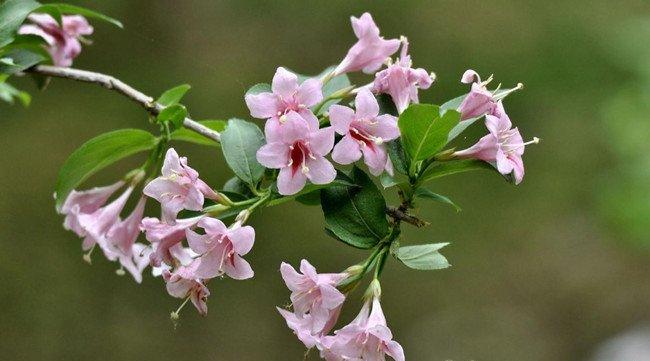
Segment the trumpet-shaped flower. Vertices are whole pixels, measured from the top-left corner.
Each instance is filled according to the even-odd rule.
[[[400,344],[393,340],[392,333],[388,327],[378,297],[365,303],[360,313],[350,324],[335,332],[334,336],[325,336],[319,345],[322,357],[329,361],[358,360],[385,360],[385,354],[397,361],[405,361],[404,351]]]
[[[154,245],[154,252],[151,253],[150,258],[152,266],[159,267],[163,261],[169,265],[174,265],[174,261],[175,257],[172,251],[186,236],[186,230],[196,225],[204,216],[198,216],[193,218],[181,219],[177,219],[174,223],[170,223],[151,217],[144,218],[141,223],[140,228],[145,234],[146,239]]]
[[[162,211],[162,218],[169,223],[174,221],[179,211],[184,209],[198,211],[202,209],[205,197],[218,201],[220,200],[219,195],[215,192],[203,181],[199,177],[199,173],[187,165],[187,157],[179,157],[176,151],[171,147],[166,154],[164,162],[160,176],[147,184],[142,192],[148,196],[155,199],[161,203]]]
[[[377,73],[373,85],[373,92],[378,93],[386,93],[390,95],[399,113],[403,112],[411,102],[415,103],[419,103],[418,93],[418,89],[428,89],[432,84],[435,78],[433,73],[429,74],[424,68],[413,69],[411,57],[408,54],[408,39],[402,38],[402,47],[400,57],[395,63],[390,65],[385,69]]]
[[[499,101],[494,112],[499,116],[487,115],[485,123],[489,131],[489,134],[481,138],[476,144],[469,148],[461,151],[455,152],[454,155],[460,158],[473,158],[496,164],[498,171],[505,175],[513,174],[516,185],[522,182],[524,175],[524,166],[522,156],[526,145],[539,142],[539,138],[534,138],[532,141],[524,143],[518,128],[512,128],[512,124],[501,103]]]
[[[201,315],[206,315],[208,310],[207,307],[207,299],[210,294],[209,290],[202,281],[195,274],[197,262],[194,262],[188,266],[180,266],[173,273],[167,270],[163,271],[163,278],[166,283],[166,289],[171,296],[178,298],[183,298],[190,297],[190,300]]]
[[[399,39],[392,39],[386,40],[380,36],[380,31],[369,13],[365,13],[359,18],[351,17],[351,21],[354,32],[358,40],[349,50],[347,54],[335,70],[333,75],[339,75],[344,73],[357,71],[361,70],[365,73],[373,73],[378,70],[387,59],[398,50],[400,43]]]
[[[80,237],[84,237],[86,234],[79,222],[79,216],[83,214],[91,214],[101,208],[115,192],[126,183],[123,181],[119,181],[111,185],[102,187],[97,187],[84,191],[78,191],[74,190],[70,192],[61,208],[60,213],[65,215],[64,224],[65,229],[73,231]]]
[[[286,115],[290,112],[298,112],[304,119],[309,121],[311,127],[318,130],[318,121],[309,108],[319,103],[323,98],[321,81],[317,79],[307,79],[302,84],[298,84],[298,79],[296,74],[290,72],[283,67],[279,67],[274,75],[272,83],[272,92],[264,92],[257,94],[252,94],[246,95],[245,100],[252,117],[262,119],[268,119],[265,128],[265,132],[268,143],[279,139],[281,133],[282,125],[286,119]]]
[[[79,40],[81,36],[93,34],[93,28],[82,15],[66,15],[61,17],[62,22],[62,26],[51,16],[47,14],[32,14],[27,18],[33,23],[21,26],[19,30],[19,34],[27,34],[39,36],[44,39],[47,44],[47,49],[52,58],[54,65],[59,66],[68,67],[72,65],[73,59],[77,57],[81,51],[81,44]]]
[[[350,164],[360,159],[363,155],[364,161],[373,175],[379,175],[385,170],[392,175],[392,166],[384,142],[396,139],[400,136],[396,118],[390,114],[379,115],[379,106],[376,99],[369,90],[364,88],[357,94],[355,102],[356,112],[350,108],[339,105],[332,105],[329,110],[332,127],[344,137],[335,146],[332,155],[334,161],[341,164]]]
[[[336,178],[336,172],[332,164],[324,158],[332,149],[334,141],[334,133],[330,127],[319,129],[312,128],[307,121],[297,113],[292,111],[287,114],[281,135],[276,139],[261,147],[257,152],[257,160],[263,165],[268,168],[280,169],[277,183],[279,194],[290,195],[297,193],[305,186],[307,179],[316,184],[328,184]]]
[[[238,222],[228,229],[223,222],[214,218],[203,218],[196,224],[205,230],[205,234],[201,235],[191,230],[186,230],[187,239],[191,249],[199,255],[198,264],[194,272],[197,277],[208,279],[224,274],[239,280],[251,278],[254,274],[250,264],[241,257],[248,253],[253,247],[255,235],[254,229],[249,226],[241,226]]]
[[[457,110],[461,113],[461,120],[479,117],[486,114],[490,114],[496,109],[496,101],[494,98],[494,94],[487,89],[486,85],[492,80],[491,76],[487,81],[482,82],[478,73],[473,70],[469,69],[463,75],[460,82],[467,84],[472,84],[471,91],[464,99]]]

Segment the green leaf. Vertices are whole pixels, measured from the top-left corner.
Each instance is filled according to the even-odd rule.
[[[468,159],[470,160],[461,160],[436,163],[428,168],[423,174],[420,179],[423,182],[450,175],[469,171],[482,170],[488,170],[496,172],[501,175],[491,164],[480,160]]]
[[[227,163],[236,175],[245,182],[252,186],[256,185],[263,175],[265,168],[256,160],[256,152],[265,142],[263,134],[255,124],[239,119],[234,118],[229,120],[226,128],[221,135],[221,144],[223,153]]]
[[[187,129],[182,126],[174,131],[170,135],[170,140],[184,141],[201,145],[212,146],[220,146],[220,144],[211,139],[191,130]],[[205,120],[197,122],[209,128],[218,132],[222,132],[226,127],[226,122],[222,120]]]
[[[179,103],[182,98],[191,87],[191,86],[187,84],[183,84],[170,89],[164,92],[156,101],[158,103],[165,107],[167,107]]]
[[[19,100],[25,107],[29,106],[31,100],[31,96],[27,92],[21,91],[15,88],[9,84],[5,82],[0,82],[0,99],[8,103],[13,104],[15,99]]]
[[[266,83],[259,83],[252,86],[252,87],[248,89],[245,95],[255,95],[266,92],[272,92],[271,85],[270,85]]]
[[[237,193],[245,196],[250,199],[253,195],[249,187],[242,180],[237,177],[232,177],[223,185],[223,190],[228,192]]]
[[[450,243],[437,243],[435,244],[430,244],[399,247],[395,252],[395,256],[404,264],[412,269],[423,270],[435,270],[448,268],[450,265],[445,257],[438,252],[441,249]]]
[[[163,123],[168,122],[172,124],[177,128],[181,128],[183,121],[186,117],[188,113],[186,107],[180,104],[175,104],[165,108],[158,114],[157,119],[158,123]]]
[[[357,248],[367,249],[371,248],[385,238],[389,231],[389,225],[385,214],[386,204],[382,194],[369,177],[359,168],[354,167],[351,176],[351,182],[357,185],[357,187],[343,186],[335,186],[321,189],[321,202],[327,228],[335,235],[346,243]]]
[[[387,148],[389,156],[396,171],[403,174],[407,174],[410,167],[410,159],[406,154],[403,147],[400,138],[394,140],[387,143]]]
[[[56,208],[60,209],[69,193],[86,179],[100,170],[120,160],[136,153],[152,149],[157,145],[158,139],[148,132],[137,129],[123,129],[102,134],[88,141],[72,153],[63,165],[59,173],[56,188]]]
[[[37,11],[45,12],[50,11],[49,9],[53,8],[57,10],[63,14],[75,14],[107,22],[120,28],[124,28],[121,22],[115,19],[95,11],[91,10],[81,7],[63,3],[50,3],[41,6]]]
[[[25,70],[47,59],[47,58],[38,52],[25,49],[16,49],[10,51],[3,55],[3,59],[0,63],[0,73],[9,74],[13,74]]]
[[[449,110],[441,113],[438,106],[426,104],[413,104],[406,109],[400,116],[398,122],[402,138],[402,144],[408,155],[415,161],[424,160],[438,153],[447,143],[448,135],[452,128],[458,124],[460,115],[457,111]]]
[[[433,192],[428,189],[424,188],[418,188],[415,193],[416,196],[424,199],[428,199],[442,203],[447,204],[455,208],[457,212],[461,212],[461,208],[457,205],[450,199],[447,197]]]
[[[20,26],[31,12],[38,8],[41,4],[35,1],[29,0],[8,0],[0,4],[0,48],[1,48],[9,44],[13,41]]]
[[[476,117],[460,121],[449,133],[447,141],[448,143],[450,142],[457,137],[463,132],[470,126],[482,117]]]
[[[465,94],[450,100],[441,105],[440,108],[442,110],[457,110],[467,95],[468,94]]]

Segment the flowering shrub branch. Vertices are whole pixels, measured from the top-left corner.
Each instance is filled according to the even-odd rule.
[[[367,258],[337,273],[320,273],[304,258],[297,269],[282,261],[279,271],[290,292],[291,307],[276,309],[307,349],[316,349],[328,361],[405,359],[404,349],[393,338],[381,305],[381,274],[390,256],[413,270],[435,270],[450,267],[440,250],[448,243],[402,245],[401,227],[405,223],[422,229],[430,224],[411,213],[419,202],[435,201],[460,209],[452,200],[425,187],[430,180],[476,170],[489,170],[518,185],[524,178],[523,154],[526,146],[540,140],[525,142],[505,111],[503,99],[521,87],[488,89],[493,77],[483,81],[477,72],[468,69],[460,81],[471,86],[470,92],[439,105],[419,103],[419,91],[433,86],[435,74],[413,66],[407,38],[384,39],[369,13],[350,18],[357,40],[340,62],[313,76],[303,76],[279,66],[271,82],[253,85],[243,97],[252,117],[264,121],[263,132],[255,123],[240,119],[194,121],[181,100],[190,87],[184,84],[168,90],[155,99],[109,75],[69,68],[94,30],[87,18],[122,26],[118,21],[86,9],[63,4],[42,5],[32,0],[7,0],[0,7],[0,99],[28,102],[29,96],[5,83],[12,76],[30,75],[44,88],[51,78],[63,78],[98,84],[121,94],[141,105],[150,114],[150,123],[158,128],[158,136],[142,129],[122,129],[99,135],[79,147],[62,166],[56,185],[56,210],[65,217],[63,226],[82,239],[83,258],[90,264],[95,250],[119,265],[117,275],[130,274],[139,284],[146,268],[164,281],[168,295],[181,299],[171,317],[176,323],[183,308],[191,302],[201,315],[207,314],[212,278],[243,280],[255,277],[250,255],[257,235],[247,223],[257,210],[291,201],[322,208],[327,234],[346,245],[369,251]],[[234,176],[221,187],[211,187],[172,145],[183,141],[219,148]],[[141,151],[150,154],[144,163],[110,185],[83,190],[77,188],[99,170]],[[369,281],[358,316],[346,325],[337,328],[340,311],[367,277]],[[479,119],[485,119],[487,134],[466,150],[456,150],[453,141]],[[352,85],[346,73],[358,71],[374,75],[373,81],[363,86]],[[145,216],[145,205],[150,198],[160,205],[160,216]],[[401,203],[388,206],[381,190],[396,191]],[[134,196],[137,204],[125,215],[126,202]],[[401,48],[398,59],[390,59]]]

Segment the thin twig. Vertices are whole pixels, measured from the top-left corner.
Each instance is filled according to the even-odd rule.
[[[411,215],[400,209],[395,207],[386,207],[386,213],[391,217],[397,221],[402,221],[413,225],[417,227],[424,227],[430,225],[430,223],[422,220],[416,217]]]
[[[164,107],[160,104],[156,103],[153,98],[137,90],[118,79],[112,76],[100,73],[70,68],[44,65],[38,65],[25,71],[59,78],[71,79],[82,82],[94,83],[115,91],[123,95],[142,106],[146,111],[155,116],[159,114]],[[220,133],[213,130],[189,118],[185,118],[183,122],[183,126],[217,142],[220,142]]]

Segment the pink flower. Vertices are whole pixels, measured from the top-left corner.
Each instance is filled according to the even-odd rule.
[[[280,269],[283,278],[288,287],[292,292],[291,297],[294,313],[278,308],[278,310],[285,319],[288,325],[305,345],[310,348],[316,345],[322,336],[328,333],[334,325],[339,316],[342,305],[346,297],[336,288],[337,284],[349,275],[345,273],[317,273],[315,268],[308,261],[303,259],[300,266],[301,275],[290,265],[283,262]]]
[[[475,71],[470,69],[465,72],[461,78],[461,82],[467,84],[472,84],[471,92],[467,95],[458,108],[458,110],[461,114],[461,120],[479,117],[486,114],[490,114],[495,110],[496,104],[493,93],[486,89],[486,85],[492,80],[491,76],[486,82],[481,82],[481,78]]]
[[[188,266],[180,266],[172,273],[167,270],[163,271],[163,278],[166,283],[166,289],[171,296],[178,298],[183,298],[190,297],[192,302],[201,315],[207,315],[207,298],[210,294],[209,290],[200,279],[195,276],[195,273],[197,262],[194,262]]]
[[[496,164],[498,171],[505,175],[513,173],[516,184],[520,184],[524,176],[524,167],[522,157],[526,145],[533,143],[538,143],[540,139],[536,138],[525,144],[517,128],[512,129],[512,124],[500,101],[493,112],[499,116],[487,115],[485,123],[490,133],[479,140],[476,144],[469,148],[461,151],[455,152],[454,155],[461,158],[473,158]]]
[[[253,277],[254,273],[248,262],[241,257],[249,252],[254,244],[255,232],[251,226],[242,226],[236,222],[231,228],[227,228],[222,221],[214,218],[203,218],[196,224],[205,230],[205,234],[201,235],[191,230],[186,230],[186,234],[189,245],[192,250],[200,255],[198,264],[195,271],[196,276],[206,280],[226,273],[230,278],[241,280]]]
[[[396,105],[398,112],[401,113],[406,109],[411,102],[418,103],[418,89],[428,89],[435,78],[435,74],[429,74],[424,68],[413,69],[411,57],[408,54],[408,42],[406,38],[402,38],[403,43],[400,57],[395,64],[389,65],[388,68],[377,73],[373,86],[373,92],[378,93],[386,93],[390,95]]]
[[[143,190],[144,194],[155,199],[161,203],[163,213],[162,218],[169,222],[173,221],[176,217],[179,211],[184,209],[196,211],[200,211],[203,207],[205,197],[218,201],[221,198],[204,182],[198,178],[199,174],[195,170],[188,166],[186,157],[179,157],[176,151],[171,147],[166,154],[164,163],[161,171],[162,175],[148,183]]]
[[[66,216],[63,224],[65,229],[73,231],[80,237],[84,237],[86,234],[79,222],[79,216],[83,214],[89,214],[93,213],[103,206],[114,193],[125,184],[122,180],[111,185],[103,187],[98,187],[83,191],[79,191],[73,190],[67,197],[60,211],[60,213]]]
[[[20,34],[29,34],[39,36],[45,40],[48,45],[47,49],[52,58],[54,65],[59,66],[68,67],[72,65],[73,59],[77,57],[81,51],[81,44],[78,39],[84,35],[89,35],[93,33],[93,29],[84,17],[79,15],[69,16],[62,16],[62,27],[57,23],[54,18],[47,14],[31,14],[28,18],[34,23],[21,26],[18,32]]]
[[[130,185],[119,197],[110,203],[98,209],[91,213],[85,213],[77,215],[77,222],[81,229],[81,233],[85,238],[81,247],[85,250],[91,249],[95,244],[99,244],[108,257],[106,242],[106,235],[109,230],[120,221],[120,215],[134,187]]]
[[[323,157],[332,149],[334,141],[334,133],[330,127],[319,129],[312,128],[306,120],[297,113],[292,111],[286,115],[286,120],[283,126],[281,135],[276,139],[261,147],[257,152],[257,160],[266,167],[280,169],[277,184],[279,193],[283,195],[291,195],[300,191],[305,185],[307,179],[316,184],[327,184],[333,181],[336,176],[336,171],[330,162]]]
[[[286,114],[292,111],[299,113],[302,117],[310,122],[314,129],[318,129],[318,121],[309,108],[319,103],[323,98],[321,81],[317,79],[308,79],[299,85],[297,76],[280,66],[274,75],[272,83],[272,92],[265,92],[257,94],[246,95],[245,100],[251,114],[255,118],[264,119],[268,119],[265,128],[265,132],[268,142],[276,141],[280,136],[281,127],[286,119]]]
[[[145,234],[147,240],[154,244],[155,250],[150,256],[151,264],[156,267],[160,266],[163,261],[169,265],[174,265],[175,256],[171,253],[175,246],[179,244],[186,236],[186,230],[196,225],[204,216],[204,215],[185,219],[178,219],[172,224],[162,221],[156,218],[147,217],[142,220],[140,227]]]
[[[397,361],[405,361],[404,351],[400,344],[393,340],[392,333],[388,327],[378,298],[373,298],[372,303],[372,309],[370,312],[370,307],[371,301],[367,301],[359,314],[350,324],[335,332],[335,336],[326,336],[318,347],[321,348],[321,357],[323,357],[328,361],[357,360],[385,360],[385,354]]]
[[[386,40],[379,36],[380,32],[373,19],[369,13],[365,13],[359,18],[351,17],[352,26],[355,34],[359,40],[349,50],[346,56],[334,71],[334,76],[349,72],[362,71],[369,74],[377,71],[386,60],[399,49],[400,41],[397,39]]]
[[[344,136],[336,145],[332,153],[332,159],[336,162],[342,164],[350,164],[360,159],[362,155],[372,174],[378,176],[385,170],[392,175],[392,164],[389,160],[384,142],[396,139],[400,135],[396,119],[393,115],[386,114],[379,116],[379,106],[376,99],[369,90],[364,88],[357,94],[355,102],[356,111],[342,105],[331,105],[329,112],[331,123],[336,132]]]
[[[114,224],[105,236],[106,242],[100,244],[105,253],[110,260],[117,259],[120,263],[134,278],[139,284],[142,280],[142,272],[149,262],[148,258],[144,256],[142,245],[136,246],[136,241],[140,233],[140,224],[143,216],[146,200],[146,198],[141,197],[131,214],[125,219]]]

